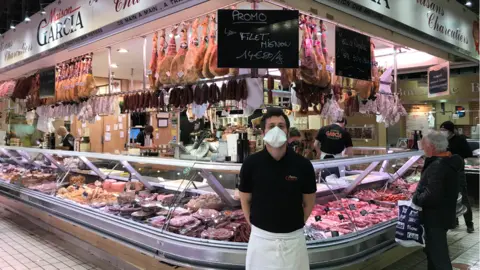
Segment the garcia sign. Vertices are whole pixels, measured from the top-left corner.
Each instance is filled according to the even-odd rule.
[[[478,17],[471,10],[465,10],[461,4],[451,0],[343,0],[314,0],[316,1],[328,5],[357,17],[367,19],[373,23],[391,30],[409,35],[418,37],[421,41],[425,41],[436,47],[443,49],[446,47],[471,58],[479,59],[478,42],[479,38],[478,29]],[[433,36],[436,40],[434,41],[430,40]]]
[[[5,32],[0,40],[0,74],[16,67],[66,48],[87,39],[94,39],[106,37],[114,33],[134,27],[130,23],[139,25],[143,22],[148,22],[207,1],[208,0],[63,0],[54,2],[44,8],[46,15],[36,14],[30,17],[30,23],[23,22],[16,25],[15,31],[11,30]]]
[[[37,36],[37,42],[39,46],[43,46],[47,44],[60,39],[74,32],[78,29],[83,29],[84,27],[80,10],[80,6],[74,8],[71,6],[66,9],[62,10],[63,9],[58,10],[54,8],[50,11],[50,15],[49,19],[45,18],[38,23]]]

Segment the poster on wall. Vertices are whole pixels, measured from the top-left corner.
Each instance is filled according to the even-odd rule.
[[[42,98],[46,98],[55,97],[55,67],[51,67],[40,72],[39,74],[40,78],[40,82],[39,97]]]
[[[449,65],[449,61],[441,64],[433,66],[428,69],[428,98],[448,95],[450,94],[449,87],[449,74],[450,70]]]

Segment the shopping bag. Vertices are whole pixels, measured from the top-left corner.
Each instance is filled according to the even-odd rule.
[[[398,219],[396,228],[395,241],[402,246],[407,247],[425,247],[425,241],[424,228],[420,221],[420,215],[422,208],[416,205],[411,201],[398,201],[398,205],[399,209],[398,214]]]

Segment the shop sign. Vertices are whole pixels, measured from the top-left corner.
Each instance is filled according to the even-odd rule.
[[[400,33],[404,33],[419,37],[423,40],[435,46],[445,46],[472,58],[479,59],[479,27],[478,16],[455,1],[449,0],[341,0],[314,0],[316,1],[336,8],[358,17],[369,20],[373,23]],[[432,36],[437,40],[432,42]]]
[[[350,30],[339,27],[335,27],[335,58],[336,62],[335,69],[335,74],[339,76],[352,78],[361,80],[370,81],[371,79],[371,65],[372,67],[370,44],[370,37]]]
[[[59,50],[66,49],[87,39],[100,38],[116,33],[192,6],[208,0],[103,0],[64,0],[54,2],[45,8],[45,15],[38,13],[30,17],[31,21],[19,23],[14,30],[7,31],[0,39],[0,73],[40,58]]]
[[[428,82],[428,98],[448,95],[450,94],[449,80],[450,70],[449,65],[449,61],[441,64],[430,67],[427,72]]]
[[[298,58],[299,44],[299,39],[298,22],[299,12],[294,10],[218,10],[218,66],[226,68],[298,68],[299,62]]]

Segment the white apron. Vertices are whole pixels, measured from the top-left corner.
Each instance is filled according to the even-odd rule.
[[[270,269],[275,270],[309,270],[309,260],[303,228],[290,233],[273,233],[262,230],[252,225],[251,226],[251,233],[248,245],[246,261],[246,270],[266,270]]]

